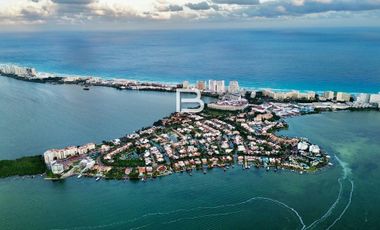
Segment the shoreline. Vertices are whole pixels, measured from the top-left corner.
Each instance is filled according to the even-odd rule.
[[[231,167],[240,166],[243,170],[253,167],[274,171],[285,169],[300,173],[313,173],[331,164],[329,155],[321,149],[304,138],[294,138],[279,136],[277,131],[288,126],[284,118],[310,114],[343,110],[358,111],[379,110],[372,107],[353,107],[352,105],[329,102],[312,101],[308,103],[300,103],[296,101],[270,100],[264,95],[259,103],[252,102],[234,111],[207,109],[196,115],[174,113],[167,117],[161,119],[150,126],[123,137],[105,143],[65,148],[60,150],[53,149],[44,153],[45,162],[49,170],[46,179],[59,180],[76,175],[94,177],[98,180],[102,178],[113,179],[145,180],[151,178],[186,172],[191,175],[193,170],[201,171],[205,174],[213,168],[220,168],[226,171]],[[75,85],[87,87],[92,86],[110,87],[121,90],[134,90],[174,92],[183,85],[167,85],[159,83],[144,83],[127,80],[109,80],[89,78],[51,77],[33,78],[12,74],[2,74],[2,76],[24,81],[36,83],[62,84]],[[182,130],[193,132],[189,143],[179,145],[168,136],[174,136],[179,139],[178,143],[187,142],[185,137],[190,134]],[[208,94],[202,91],[202,96],[219,96],[219,94]],[[64,151],[70,148],[70,153]],[[134,159],[128,159],[132,154]],[[209,137],[214,138],[209,142]],[[183,156],[179,153],[187,153]]]
[[[112,88],[118,90],[143,91],[158,92],[162,92],[175,93],[177,89],[180,89],[182,85],[180,84],[176,85],[172,84],[149,82],[138,81],[123,79],[111,79],[95,78],[96,82],[93,82],[94,78],[90,77],[80,77],[79,79],[71,80],[71,77],[60,77],[56,76],[40,78],[28,78],[20,76],[13,74],[5,74],[0,72],[0,77],[4,77],[26,82],[43,84],[64,85],[75,85],[81,87],[85,90],[89,90],[89,87],[105,87]],[[202,96],[215,98],[219,96],[219,94],[210,92],[203,91]]]
[[[0,68],[0,76],[3,76],[25,81],[39,83],[64,84],[73,84],[85,86],[85,85],[92,86],[98,86],[109,87],[121,90],[139,90],[154,91],[175,92],[176,88],[181,88],[182,83],[171,81],[142,80],[137,78],[120,78],[114,77],[92,76],[88,76],[82,75],[41,72],[37,75],[31,78],[26,76],[24,77],[13,74],[2,73]],[[320,90],[316,90],[301,88],[303,89],[289,88],[254,87],[242,85],[242,90],[250,92],[259,91],[271,91],[280,93],[285,92],[298,91],[302,93],[313,91],[320,94],[331,89]],[[362,93],[371,94],[377,93],[376,91],[372,92],[342,91],[342,92],[354,95],[358,95]],[[207,92],[207,90],[202,92],[208,96],[217,96],[217,93]],[[21,68],[27,68],[14,64],[9,64],[10,65]],[[0,67],[8,64],[1,63],[0,62]],[[197,82],[191,81],[189,82],[194,85]],[[131,86],[125,86],[129,84]]]
[[[130,181],[139,180],[143,178],[125,178],[127,177],[120,178],[116,178],[104,176],[100,176],[97,174],[89,174],[87,173],[83,174],[79,174],[75,173],[64,177],[65,178],[52,177],[48,176],[48,171],[40,172],[33,174],[17,175],[13,175],[0,178],[1,179],[12,177],[29,178],[33,178],[39,176],[44,176],[45,180],[55,181],[59,181],[71,177],[81,175],[87,179],[94,178],[100,178],[108,180],[132,180]],[[270,171],[275,172],[284,170],[290,172],[297,172],[301,174],[305,172],[308,174],[314,174],[323,171],[336,164],[326,164],[321,167],[314,170],[307,171],[295,169],[290,167],[279,167],[269,166],[266,171]],[[168,176],[174,173],[187,173],[191,176],[193,170],[181,170],[177,171],[166,172],[165,174],[148,177],[143,177],[145,178],[141,181],[145,181],[149,178],[154,179],[158,177]],[[372,110],[343,110],[331,111],[319,111],[315,113],[300,114],[300,116],[312,115],[317,114],[321,114],[329,112],[363,112],[374,111]],[[215,168],[221,169],[226,173],[226,166],[234,168],[240,165],[236,162],[230,162],[230,164],[219,165],[211,167],[206,168],[207,172]],[[301,137],[291,137],[277,134],[283,129],[287,129],[288,126],[273,130],[270,132],[273,133],[278,137],[285,138],[300,138],[303,140],[308,140]],[[258,169],[265,170],[266,168],[261,165],[251,165]],[[11,160],[0,160],[0,164],[3,161],[16,161],[23,158],[27,158],[30,156],[26,156],[17,159]],[[202,174],[202,170],[200,168],[196,168],[194,172]],[[243,171],[252,168],[250,167],[242,167]],[[296,116],[288,116],[284,119],[298,117]],[[325,153],[329,160],[331,155]],[[35,157],[43,157],[43,155],[36,155]],[[336,163],[332,157],[332,162]],[[204,171],[203,169],[203,174],[208,174]]]
[[[151,126],[138,132],[119,139],[119,143],[111,142],[99,145],[86,153],[63,159],[65,163],[82,161],[86,159],[87,163],[92,161],[88,156],[92,156],[93,161],[93,165],[96,160],[96,171],[91,171],[82,173],[70,166],[68,170],[62,172],[61,176],[56,177],[54,176],[49,178],[55,180],[64,179],[75,175],[79,178],[83,176],[96,178],[98,180],[101,178],[107,179],[128,180],[140,180],[144,181],[151,178],[169,175],[173,173],[187,173],[191,176],[193,171],[201,171],[205,174],[214,168],[219,168],[226,171],[231,167],[241,167],[246,170],[252,167],[259,168],[263,168],[267,171],[288,170],[302,174],[303,172],[312,173],[318,171],[322,168],[326,167],[330,157],[322,150],[319,154],[319,146],[318,149],[318,156],[322,157],[317,164],[322,164],[316,167],[302,166],[292,163],[278,164],[274,162],[281,160],[278,157],[270,158],[271,154],[267,155],[260,155],[252,156],[251,154],[238,149],[244,145],[234,146],[234,153],[229,154],[227,153],[217,156],[211,156],[202,158],[202,163],[197,163],[192,165],[188,163],[183,164],[182,158],[187,163],[187,159],[192,160],[191,154],[177,160],[168,154],[172,162],[168,164],[167,163],[159,164],[157,168],[164,168],[159,174],[149,173],[145,171],[153,166],[140,165],[139,167],[128,168],[131,172],[121,175],[119,170],[126,171],[125,165],[120,168],[120,165],[115,165],[114,160],[130,148],[130,146],[143,136],[145,140],[150,140],[149,136],[144,136],[147,133],[157,136],[159,128],[156,126]],[[265,136],[262,143],[267,143],[264,139],[272,139],[276,143],[292,143],[291,147],[280,147],[285,151],[296,151],[296,144],[301,142],[309,145],[313,145],[305,139],[284,137],[277,136],[272,134],[285,127],[286,123],[274,121],[267,130],[271,129]],[[181,123],[190,117],[195,118],[190,115],[171,114],[173,115],[163,119],[169,119],[174,116],[175,120],[179,117]],[[244,136],[250,134],[241,127],[236,131]],[[216,120],[212,118],[214,122],[221,123],[228,127],[235,128],[221,120]],[[161,155],[156,147],[152,144],[150,150],[155,151],[157,155]],[[272,161],[271,159],[278,159],[270,163],[261,162],[261,159],[266,159]],[[132,175],[133,171],[138,169],[141,173]],[[171,125],[160,127],[167,130]],[[210,124],[209,120],[205,117],[205,123]],[[256,136],[258,141],[260,141],[262,137]],[[277,127],[278,124],[284,124],[285,126]],[[201,156],[200,154],[196,155],[193,151],[193,156]],[[134,154],[130,152],[125,154],[128,155]],[[253,137],[248,137],[249,139],[254,140]],[[92,154],[98,154],[93,158]],[[200,161],[200,157],[194,159]],[[145,152],[140,151],[141,155]],[[104,148],[108,149],[102,152]],[[198,114],[193,116],[199,117]],[[156,156],[156,160],[160,158]],[[50,167],[54,167],[55,163]],[[272,143],[271,140],[268,144]],[[47,151],[45,154],[45,160]]]
[[[69,178],[75,179],[77,178],[73,178],[75,175],[62,179],[63,178],[54,178],[46,177],[47,173],[46,171],[40,172],[34,174],[16,175],[12,175],[0,177],[0,181],[8,179],[32,179],[39,178],[48,181],[62,181]],[[317,170],[307,172],[307,174],[316,174],[323,173],[331,167],[335,167],[337,162],[335,158],[331,157],[331,161],[334,165],[328,165]],[[260,170],[264,172],[281,172],[283,171],[289,173],[296,172],[296,171],[289,169],[273,170],[266,171],[265,169],[255,167],[256,170]],[[0,160],[0,163],[4,161],[16,161],[24,158],[37,157],[43,157],[43,155],[35,155],[33,156],[24,156],[19,158],[13,159],[4,159]],[[340,113],[345,112],[345,113],[356,112],[371,112],[373,111],[359,111],[342,110],[334,112]],[[92,180],[97,177],[95,175],[87,175],[83,174],[82,178]],[[332,111],[322,111],[322,112],[311,114],[306,114],[301,116],[329,113]],[[107,178],[103,177],[103,179],[108,180],[120,181],[121,179]],[[149,179],[157,179],[168,175],[161,175],[156,177],[152,177]],[[195,170],[194,173],[201,174],[205,174],[199,170]],[[176,174],[180,173],[181,174],[185,173],[190,174],[186,171],[181,171],[176,173]],[[222,171],[223,168],[218,168],[220,173],[227,171],[224,170]],[[121,180],[131,181],[140,181],[138,180],[124,179]],[[278,135],[285,137],[292,138],[292,137],[284,135]],[[289,117],[285,119],[293,119],[297,117]],[[206,170],[211,172],[213,168],[209,168]],[[277,133],[282,130],[277,130],[276,133]],[[246,172],[247,170],[242,169]],[[237,167],[232,167],[235,168]],[[167,174],[170,175],[172,174]]]
[[[94,83],[87,81],[93,78],[82,78],[69,81],[67,77],[61,77],[53,76],[55,77],[35,78],[27,78],[23,77],[13,74],[8,74],[0,73],[0,76],[11,78],[22,81],[35,83],[48,84],[67,85],[90,86],[94,86],[107,87],[114,88],[120,90],[132,90],[136,89],[137,90],[158,91],[171,92],[175,92],[175,86],[170,86],[162,85],[158,83],[138,83],[142,86],[147,86],[140,88],[133,88],[132,86],[128,88],[122,88],[124,84],[114,82],[114,80],[104,80],[104,83]],[[128,80],[121,80],[128,84],[131,83],[136,84]],[[161,87],[163,88],[156,88]]]
[[[190,169],[191,170],[186,169],[174,170],[163,173],[165,174],[146,177],[132,178],[125,177],[119,178],[110,177],[102,175],[87,173],[80,173],[82,174],[74,173],[61,177],[52,176],[51,171],[39,172],[35,174],[15,175],[8,176],[4,177],[0,177],[0,179],[16,177],[23,178],[34,178],[40,175],[44,179],[48,181],[59,181],[64,180],[68,178],[80,175],[85,178],[89,179],[94,178],[101,178],[107,180],[116,180],[145,181],[149,179],[155,179],[161,177],[168,176],[174,173],[181,173],[179,174],[188,173],[191,177],[193,172],[200,174],[206,174],[216,168],[225,172],[229,169],[228,167],[237,168],[241,167],[243,171],[249,170],[252,166],[257,170],[262,170],[268,172],[281,172],[279,171],[295,172],[301,174],[305,173],[308,174],[314,174],[323,171],[334,165],[325,163],[322,167],[310,170],[300,170],[295,168],[289,167],[279,167],[272,165],[265,166],[256,164],[251,164],[247,168],[248,164],[244,163],[243,164],[236,162],[231,161],[224,164],[218,164],[211,167]],[[278,137],[289,139],[293,139],[295,138],[303,140],[308,140],[302,137],[293,137],[278,135],[278,132],[283,129],[287,129],[287,126],[270,131]],[[3,161],[16,161],[23,158],[27,158],[30,156],[27,156],[12,160],[0,160],[0,164]],[[327,153],[322,150],[323,154],[330,160],[330,157]],[[43,157],[43,155],[36,155],[35,157]],[[300,116],[311,115],[311,114],[304,114]],[[237,154],[237,157],[242,156],[242,154]],[[334,163],[336,161],[332,160]],[[149,128],[153,126],[147,127]]]

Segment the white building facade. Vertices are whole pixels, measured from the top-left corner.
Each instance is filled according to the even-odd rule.
[[[231,93],[238,93],[240,89],[239,90],[239,86],[238,81],[230,81],[229,83],[229,87],[228,91]]]
[[[333,100],[334,98],[334,92],[332,91],[326,91],[325,93],[324,91],[323,97],[327,100]]]
[[[369,94],[361,93],[362,94],[358,94],[355,101],[357,103],[365,104],[363,103],[369,103],[370,99],[370,95]]]
[[[371,94],[370,97],[369,103],[374,103],[379,105],[380,107],[380,93],[378,94]]]
[[[81,146],[78,147],[74,146],[67,147],[63,149],[53,149],[47,150],[44,154],[44,158],[45,164],[49,166],[50,167],[52,163],[56,161],[56,160],[63,159],[76,155],[85,154],[95,149],[96,145],[93,143],[88,143],[88,144]]]
[[[209,88],[208,86],[209,91],[216,93],[224,93],[225,91],[225,81],[223,80],[209,80]]]
[[[349,102],[351,98],[351,95],[343,92],[338,92],[336,97],[336,101],[341,102]]]

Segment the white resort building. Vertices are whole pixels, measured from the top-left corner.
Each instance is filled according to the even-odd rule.
[[[63,149],[53,149],[47,150],[44,154],[44,160],[46,164],[50,167],[51,167],[52,162],[56,161],[54,160],[64,159],[75,155],[79,155],[88,153],[90,151],[95,149],[96,145],[93,143],[89,143],[87,144],[82,146],[76,147],[78,146],[73,146],[67,147]]]

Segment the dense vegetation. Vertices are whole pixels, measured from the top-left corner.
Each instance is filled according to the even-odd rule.
[[[24,157],[14,160],[1,160],[0,163],[0,178],[3,177],[15,176],[34,175],[41,174],[46,172],[46,166],[44,162],[43,157],[41,155],[37,156]]]
[[[125,177],[124,168],[115,167],[111,167],[113,168],[108,172],[106,174],[106,178],[109,179],[115,179],[120,180],[124,178]]]

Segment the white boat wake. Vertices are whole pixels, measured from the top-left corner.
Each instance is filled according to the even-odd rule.
[[[332,228],[342,217],[345,213],[351,204],[352,200],[352,198],[354,187],[354,182],[351,180],[350,179],[351,185],[351,189],[348,203],[347,204],[343,211],[339,216],[338,218],[334,220],[334,222],[325,230],[328,230]]]
[[[332,211],[336,206],[339,202],[340,201],[343,188],[342,181],[341,183],[341,178],[339,178],[338,181],[340,187],[339,192],[337,198],[334,203],[333,203],[325,214],[320,218],[314,221],[312,224],[305,228],[306,229],[312,229],[320,223],[324,221],[325,219],[331,215]]]
[[[214,217],[225,216],[234,214],[242,212],[244,210],[238,210],[240,211],[230,212],[221,213],[209,214],[203,215],[192,217],[187,217],[175,219],[170,221],[164,222],[161,224],[170,224],[185,220],[192,220],[204,218],[209,217]]]
[[[339,191],[337,198],[334,203],[333,203],[325,214],[320,218],[314,221],[312,224],[305,228],[305,230],[307,229],[311,229],[315,228],[318,224],[322,222],[330,216],[342,197],[343,188],[342,181],[343,180],[347,179],[347,177],[351,175],[351,169],[349,168],[347,163],[340,160],[335,154],[334,156],[335,158],[339,164],[342,168],[343,174],[338,180],[339,186],[340,186]],[[340,215],[329,227],[330,228],[334,226],[342,217],[350,205],[354,188],[354,184],[352,180],[350,180],[351,186],[349,201],[346,207]]]
[[[329,208],[324,215],[307,226],[304,221],[301,215],[297,210],[283,202],[271,198],[259,196],[250,198],[241,202],[211,206],[201,206],[189,209],[181,209],[165,212],[157,212],[147,213],[138,217],[124,221],[115,222],[108,224],[92,226],[86,226],[58,229],[53,230],[75,230],[98,229],[108,228],[122,225],[131,224],[143,219],[153,216],[165,216],[173,214],[184,213],[212,209],[219,209],[239,206],[250,203],[254,201],[269,201],[285,208],[292,212],[297,218],[301,226],[301,230],[313,229],[323,222],[334,213],[333,212],[342,199],[343,187],[342,181],[349,180],[351,184],[351,188],[348,201],[344,209],[332,223],[328,226],[326,230],[330,230],[344,215],[350,206],[351,205],[354,188],[354,182],[349,177],[351,174],[351,170],[346,163],[341,160],[335,155],[335,157],[343,171],[343,175],[338,179],[339,187],[339,192],[337,197],[333,204]],[[204,218],[213,217],[232,215],[244,211],[242,210],[232,212],[224,212],[195,216],[182,217],[174,219],[170,219],[161,223],[165,225],[188,220],[192,220]],[[154,225],[152,223],[130,228],[132,230],[142,229]]]

